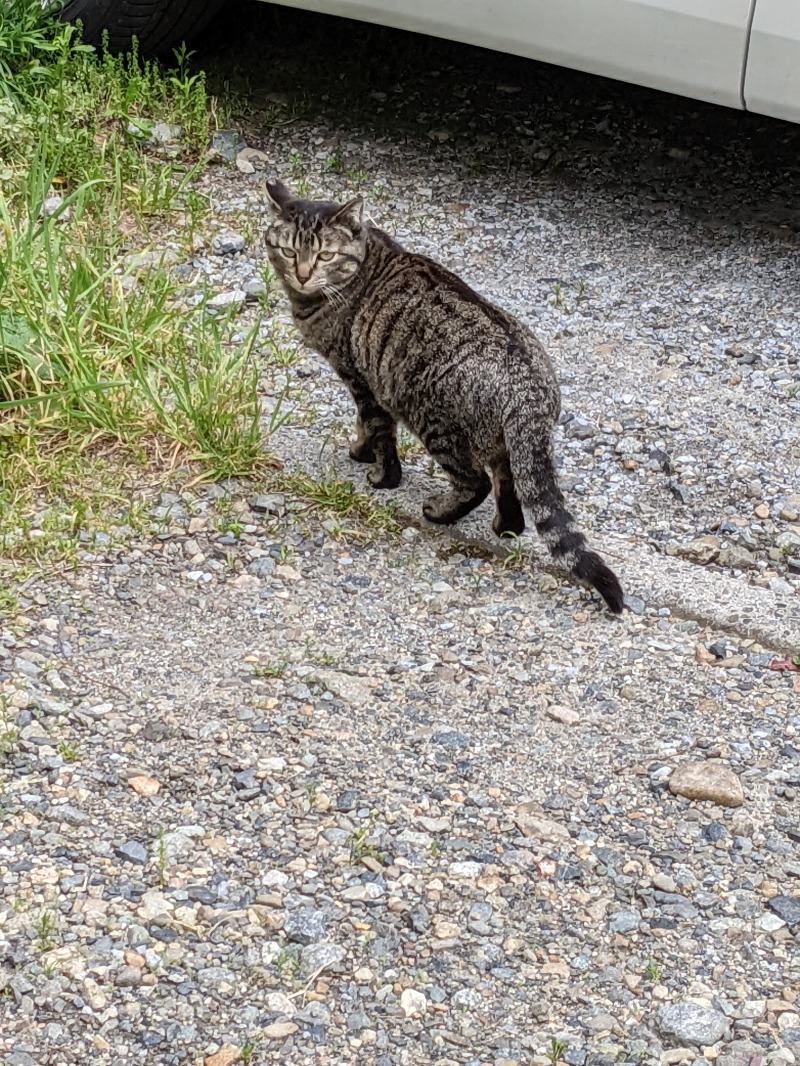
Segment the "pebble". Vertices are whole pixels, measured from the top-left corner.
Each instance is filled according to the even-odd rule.
[[[682,764],[674,770],[669,779],[668,785],[671,792],[693,800],[701,800],[710,801],[724,807],[738,807],[744,803],[744,794],[738,777],[729,768],[717,763],[702,761]]]
[[[609,924],[609,928],[612,933],[618,933],[623,934],[635,931],[638,929],[641,923],[641,917],[639,913],[634,911],[623,911],[617,913],[611,920]]]
[[[577,725],[580,721],[580,714],[574,709],[558,705],[549,705],[546,709],[546,714],[552,719],[565,725],[572,726]]]
[[[309,909],[302,909],[288,915],[284,925],[284,931],[289,940],[304,945],[316,943],[322,940],[325,934],[325,927],[326,923],[325,914],[321,911]]]
[[[269,1040],[275,1040],[284,1039],[291,1036],[299,1031],[299,1027],[296,1023],[289,1021],[279,1021],[266,1026],[263,1030],[264,1036]]]
[[[406,1017],[410,1017],[425,1014],[428,1005],[426,996],[420,991],[408,988],[402,992],[400,999],[401,1007]]]
[[[206,303],[206,307],[211,313],[227,311],[232,308],[237,311],[241,309],[245,302],[247,297],[247,293],[240,289],[233,289],[233,290],[221,292],[214,295],[209,298]]]
[[[148,860],[148,854],[143,845],[136,841],[128,841],[116,848],[116,852],[119,857],[127,862],[139,865],[145,865]]]
[[[220,1047],[218,1051],[204,1058],[204,1066],[230,1066],[240,1060],[241,1050],[238,1046],[229,1043],[225,1043]]]
[[[683,1045],[710,1046],[719,1042],[728,1030],[728,1019],[719,1011],[702,1007],[692,1002],[682,1002],[661,1007],[656,1014],[656,1024],[662,1035],[671,1040],[676,1040]]]
[[[783,922],[790,926],[795,926],[800,925],[800,896],[776,895],[768,900],[768,905]]]
[[[226,232],[213,235],[211,247],[213,253],[220,256],[228,255],[242,251],[245,247],[245,239],[242,235],[231,232]]]

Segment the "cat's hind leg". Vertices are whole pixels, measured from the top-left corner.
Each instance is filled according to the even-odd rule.
[[[423,502],[423,515],[428,521],[438,524],[452,524],[472,511],[484,501],[491,490],[492,484],[484,469],[474,463],[466,447],[454,438],[436,433],[429,433],[423,439],[426,449],[442,468],[451,482],[451,488],[449,492],[429,497]]]
[[[508,455],[504,453],[502,457],[491,465],[493,486],[496,504],[496,514],[492,524],[495,534],[499,536],[510,535],[521,535],[525,528],[525,519],[523,510],[516,492],[509,462]]]

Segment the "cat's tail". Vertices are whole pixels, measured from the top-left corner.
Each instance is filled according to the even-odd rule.
[[[577,527],[573,515],[567,510],[564,498],[558,485],[549,432],[541,433],[531,422],[508,427],[506,437],[510,465],[516,491],[521,504],[530,514],[552,557],[580,580],[595,588],[614,614],[622,613],[624,594],[618,578],[596,553],[588,549],[585,536]]]

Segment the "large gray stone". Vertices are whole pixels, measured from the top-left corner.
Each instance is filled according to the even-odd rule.
[[[691,1002],[665,1005],[658,1012],[656,1020],[657,1028],[664,1037],[675,1041],[682,1045],[710,1046],[714,1044],[724,1036],[728,1028],[728,1019],[718,1011],[700,1006]]]
[[[322,940],[325,934],[325,916],[323,912],[307,908],[293,912],[288,915],[285,922],[284,930],[288,939],[293,942],[305,945],[316,943]]]

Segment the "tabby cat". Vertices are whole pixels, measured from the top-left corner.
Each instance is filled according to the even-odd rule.
[[[282,183],[267,184],[271,218],[265,233],[268,258],[288,294],[295,322],[305,342],[326,358],[351,392],[357,408],[357,436],[350,449],[352,459],[372,466],[367,478],[374,488],[395,488],[402,478],[395,431],[400,421],[418,437],[449,478],[450,491],[425,500],[423,514],[430,522],[452,524],[481,504],[493,488],[497,506],[492,528],[498,535],[522,533],[525,523],[523,509],[529,512],[554,559],[598,591],[614,614],[623,611],[623,593],[618,579],[595,552],[589,551],[558,486],[553,457],[552,430],[560,412],[560,392],[550,360],[538,340],[523,324],[470,289],[462,280],[428,257],[405,251],[392,237],[364,221],[361,197],[344,204],[299,199]]]

